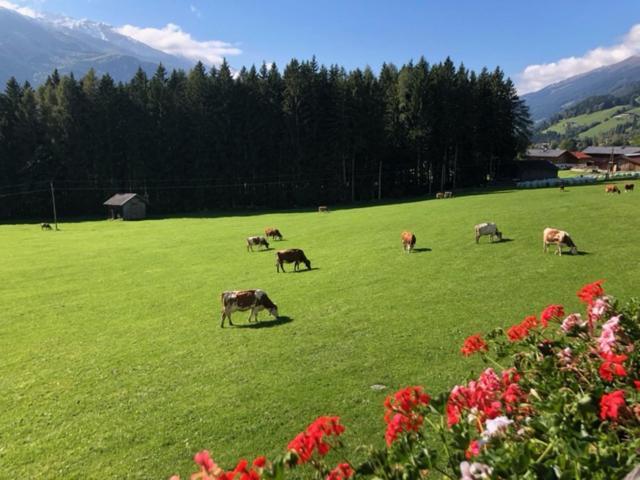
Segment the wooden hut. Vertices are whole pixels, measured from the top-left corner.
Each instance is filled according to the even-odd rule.
[[[102,204],[108,207],[109,214],[109,218],[114,219],[121,218],[124,220],[135,220],[144,219],[146,216],[146,208],[148,201],[143,197],[135,193],[120,193],[113,196]]]

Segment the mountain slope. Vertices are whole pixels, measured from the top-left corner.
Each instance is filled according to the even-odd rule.
[[[633,56],[621,62],[578,75],[546,87],[536,92],[523,95],[522,97],[530,108],[530,112],[533,120],[538,121],[548,118],[574,103],[595,95],[614,94],[621,94],[640,81],[640,56]]]
[[[150,74],[161,62],[169,69],[178,68],[187,69],[192,65],[189,61],[164,53],[116,32],[109,25],[85,20],[75,20],[64,17],[50,16],[34,19],[0,7],[0,84],[4,85],[12,75],[21,82],[26,81],[36,84],[42,83],[56,67],[62,74],[72,72],[77,76],[81,76],[93,67],[98,74],[108,73],[117,80],[129,80],[140,66]]]

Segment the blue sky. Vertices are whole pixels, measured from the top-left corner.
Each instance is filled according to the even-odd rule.
[[[442,60],[448,55],[474,69],[499,65],[525,90],[531,90],[566,76],[620,60],[625,56],[640,52],[640,0],[597,1],[593,0],[466,0],[380,1],[348,0],[339,1],[247,0],[216,1],[211,0],[10,0],[36,9],[107,22],[115,26],[131,25],[130,33],[160,43],[163,30],[169,24],[195,42],[217,41],[222,43],[199,44],[202,49],[219,47],[233,67],[274,61],[281,67],[292,57],[309,58],[315,54],[321,63],[337,63],[348,68],[371,66],[377,69],[385,60],[399,64],[423,55],[431,62]],[[605,49],[587,53],[599,47]]]

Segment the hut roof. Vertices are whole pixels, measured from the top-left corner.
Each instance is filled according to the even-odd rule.
[[[136,193],[120,193],[114,195],[102,204],[108,206],[122,206],[131,200],[136,197],[143,201],[143,202],[148,203],[146,199]]]

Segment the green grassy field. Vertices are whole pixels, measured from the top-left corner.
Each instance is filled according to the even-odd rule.
[[[610,120],[617,114],[627,111],[629,107],[621,106],[616,106],[614,107],[587,114],[580,115],[561,120],[558,122],[545,129],[543,133],[554,132],[562,135],[567,132],[567,127],[571,125],[575,127],[580,126],[586,126],[596,123],[601,124]]]
[[[383,444],[382,401],[395,388],[418,383],[434,394],[463,380],[480,366],[476,360],[462,359],[458,352],[466,335],[512,324],[556,301],[577,309],[576,290],[586,282],[604,278],[608,290],[622,297],[638,293],[640,246],[640,194],[605,195],[601,185],[517,191],[335,211],[325,215],[312,212],[209,218],[182,218],[133,222],[92,221],[62,224],[60,232],[44,232],[36,225],[0,225],[0,298],[3,309],[0,321],[0,478],[166,478],[171,474],[192,472],[192,454],[206,447],[224,467],[239,458],[282,453],[288,441],[319,414],[340,414],[348,428],[343,438],[352,445],[361,442]],[[284,318],[274,323],[262,312],[263,322],[252,329],[241,312],[234,315],[235,328],[220,328],[219,295],[224,289],[265,288]],[[246,253],[244,237],[260,233],[265,226],[277,226],[286,238],[271,245],[277,248],[302,247],[313,263],[311,272],[276,274],[273,251]],[[583,254],[559,257],[542,253],[541,232],[546,225],[569,230]],[[507,241],[473,243],[473,224],[496,220]],[[418,252],[404,255],[398,239],[403,228],[416,232]],[[380,383],[390,387],[382,393],[369,386]]]

